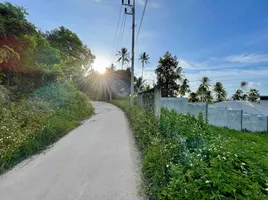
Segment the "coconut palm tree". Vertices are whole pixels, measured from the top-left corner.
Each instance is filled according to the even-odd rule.
[[[190,92],[189,80],[188,79],[184,79],[182,82],[182,84],[180,85],[178,93],[179,93],[182,98],[186,93],[190,93],[191,91]]]
[[[206,97],[208,94],[209,89],[210,85],[209,83],[210,81],[208,77],[203,77],[200,82],[201,82],[201,83],[197,91],[198,96],[200,96],[200,98],[201,102],[205,102],[206,101]]]
[[[249,84],[245,81],[243,81],[240,83],[241,89],[245,90],[248,85]]]
[[[248,100],[252,102],[256,102],[259,96],[259,91],[256,89],[250,89],[248,93]]]
[[[189,96],[189,100],[188,98],[189,102],[198,102],[199,100],[197,93],[193,92],[191,92]]]
[[[208,90],[205,95],[204,100],[206,102],[211,103],[213,99],[212,92],[209,90]]]
[[[143,77],[144,64],[150,64],[149,59],[150,59],[149,55],[145,52],[141,54],[140,55],[139,60],[141,61],[142,65],[142,76],[140,77],[144,78]]]
[[[218,82],[217,81],[213,87],[214,96],[215,96],[217,102],[220,102],[226,100],[227,96],[227,93],[222,84],[223,83]]]
[[[134,79],[134,88],[135,92],[139,92],[140,89],[142,91],[143,90],[145,86],[146,80],[143,80],[142,77],[136,78],[135,76]]]
[[[130,61],[130,56],[128,51],[127,48],[123,48],[125,47],[121,48],[121,50],[117,52],[116,56],[117,56],[119,57],[117,61],[117,62],[121,62],[122,64],[122,70],[124,67],[124,65],[129,63]]]
[[[236,92],[232,97],[233,100],[241,100],[242,99],[243,91],[241,89],[237,89],[239,90],[236,90]]]

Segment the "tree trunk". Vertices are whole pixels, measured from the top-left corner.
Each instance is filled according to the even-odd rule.
[[[142,62],[142,81],[143,79],[143,74],[144,66],[144,62]]]

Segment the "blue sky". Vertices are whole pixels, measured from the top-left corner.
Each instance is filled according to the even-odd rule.
[[[209,76],[212,84],[218,81],[222,82],[230,95],[239,87],[241,80],[249,81],[249,88],[257,88],[261,94],[268,94],[268,0],[149,0],[148,6],[139,38],[136,44],[136,57],[145,50],[151,56],[151,64],[146,66],[145,77],[151,84],[155,79],[154,70],[160,57],[167,51],[177,56],[186,76],[191,81],[191,89],[195,90],[198,86],[199,80],[204,76]],[[9,2],[21,5],[28,9],[30,21],[43,30],[50,30],[59,26],[65,26],[78,34],[81,39],[86,43],[99,60],[112,61],[112,52],[117,22],[121,4],[121,0],[16,0],[10,0]],[[128,16],[123,39],[121,44],[131,50],[131,20]],[[143,0],[137,0],[137,11],[136,24],[139,25],[144,2]],[[141,70],[141,64],[136,59],[135,74],[140,76]],[[116,65],[120,68],[120,64]]]

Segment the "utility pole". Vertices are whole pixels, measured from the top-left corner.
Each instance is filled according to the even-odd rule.
[[[127,6],[126,8],[125,6],[125,14],[132,15],[132,51],[131,68],[131,81],[130,96],[130,105],[134,105],[134,70],[135,52],[135,0],[133,0],[133,2],[134,3],[130,4],[130,0],[127,0],[128,2],[126,5],[125,0],[122,0],[122,5]],[[127,8],[128,7],[132,8],[131,9],[130,13]]]

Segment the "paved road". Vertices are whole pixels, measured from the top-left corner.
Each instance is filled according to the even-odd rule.
[[[96,115],[59,141],[52,147],[41,154],[25,161],[17,166],[12,170],[0,177],[0,199],[3,200],[121,200],[132,200],[141,199],[137,194],[137,187],[139,184],[139,174],[137,154],[132,136],[129,130],[127,121],[122,111],[113,105],[99,102],[94,103]]]

